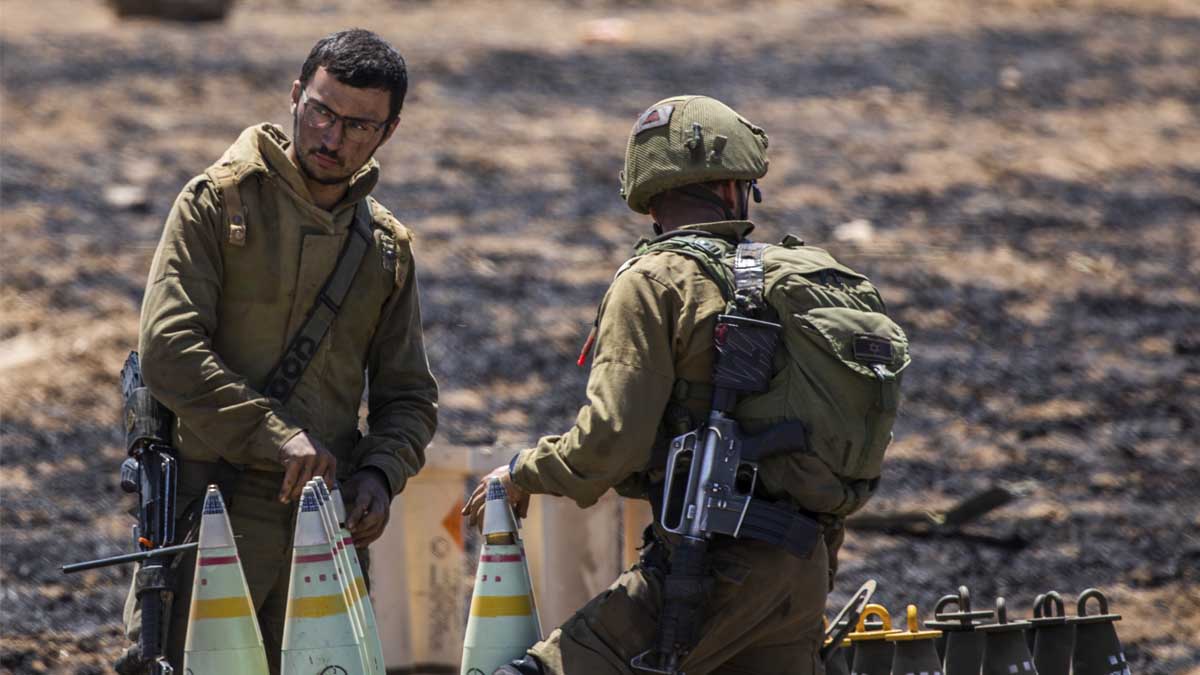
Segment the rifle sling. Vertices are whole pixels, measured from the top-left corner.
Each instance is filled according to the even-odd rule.
[[[314,305],[309,311],[304,323],[293,337],[280,360],[272,369],[267,377],[266,394],[282,403],[289,399],[304,372],[315,356],[320,345],[337,315],[367,251],[372,244],[371,219],[369,207],[365,199],[357,204],[349,235],[338,258],[335,268],[325,282]]]
[[[752,498],[738,534],[739,538],[747,538],[762,541],[783,548],[796,557],[807,558],[812,551],[818,538],[822,533],[822,528],[818,521],[808,515],[771,503],[759,498]]]
[[[823,530],[820,521],[810,515],[790,507],[774,503],[762,498],[751,498],[737,538],[758,540],[779,547],[800,558],[808,558]],[[655,522],[660,523],[662,508],[664,483],[660,482],[648,488],[647,494]]]

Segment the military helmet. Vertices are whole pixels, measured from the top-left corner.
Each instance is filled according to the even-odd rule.
[[[766,175],[768,167],[767,150],[768,138],[763,129],[753,124],[726,105],[710,97],[690,95],[664,99],[646,110],[637,120],[629,138],[621,179],[621,195],[632,210],[649,214],[650,199],[656,194],[686,185],[718,180],[754,180]]]

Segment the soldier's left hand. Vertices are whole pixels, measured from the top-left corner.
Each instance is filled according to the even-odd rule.
[[[346,526],[354,540],[356,547],[365,547],[381,536],[389,520],[391,496],[386,481],[376,469],[362,469],[353,474],[341,487],[345,500],[349,506]]]
[[[486,503],[487,487],[492,479],[499,479],[507,494],[509,503],[513,506],[516,517],[523,518],[527,515],[530,495],[512,481],[507,463],[497,468],[482,478],[467,503],[460,513],[467,517],[470,526],[478,528],[482,526],[483,514]]]

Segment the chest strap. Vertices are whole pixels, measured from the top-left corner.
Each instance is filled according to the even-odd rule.
[[[283,403],[289,398],[298,382],[312,360],[338,313],[367,251],[373,241],[370,210],[364,199],[356,205],[352,225],[334,269],[323,285],[316,302],[309,312],[303,324],[291,340],[281,359],[268,375],[265,393]]]

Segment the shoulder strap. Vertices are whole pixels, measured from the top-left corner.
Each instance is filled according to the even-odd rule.
[[[636,255],[622,267],[622,271],[636,259],[648,254],[661,251],[673,252],[692,258],[716,284],[727,301],[733,301],[736,290],[734,279],[724,258],[733,250],[733,243],[721,236],[693,231],[674,231],[650,241],[638,247]]]
[[[737,246],[733,269],[735,288],[734,301],[738,310],[747,316],[754,317],[762,313],[766,305],[764,295],[765,289],[763,257],[769,245],[764,243],[741,242]]]
[[[357,203],[350,232],[339,256],[335,267],[323,286],[315,304],[310,310],[303,324],[291,340],[283,356],[267,377],[266,394],[284,403],[291,395],[296,385],[308,366],[338,313],[364,257],[372,242],[370,208],[365,199]]]
[[[221,193],[225,208],[229,244],[240,247],[244,246],[246,241],[246,233],[245,212],[241,199],[238,185],[239,181],[237,175],[229,165],[219,165],[211,168],[207,172]]]

